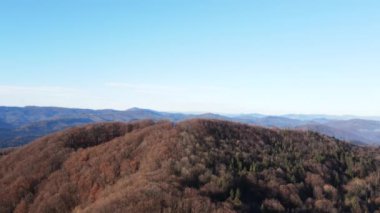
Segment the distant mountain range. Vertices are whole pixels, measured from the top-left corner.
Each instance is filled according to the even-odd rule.
[[[225,120],[267,127],[278,128],[309,130],[324,134],[329,136],[359,144],[380,145],[380,122],[378,117],[335,116],[319,115],[292,115],[272,116],[257,114],[225,115],[208,113],[202,114],[193,114],[161,112],[148,109],[132,108],[124,111],[112,110],[97,110],[50,107],[0,107],[0,148],[13,147],[26,144],[42,136],[71,127],[92,123],[103,122],[112,122],[116,121],[125,122],[144,119],[161,120],[167,120],[175,122],[196,118],[201,118]]]

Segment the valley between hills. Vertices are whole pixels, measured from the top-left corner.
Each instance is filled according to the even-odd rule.
[[[127,122],[144,119],[159,120],[167,120],[173,122],[179,122],[191,119],[198,118],[224,120],[271,128],[291,129],[296,130],[313,131],[342,140],[361,145],[380,145],[380,118],[374,117],[340,116],[316,115],[279,115],[275,116],[256,114],[247,114],[225,115],[210,113],[197,114],[185,113],[161,112],[149,109],[133,108],[124,111],[112,110],[98,110],[69,108],[49,107],[35,107],[0,107],[0,148],[18,147],[48,134],[60,131],[72,127],[101,122]]]

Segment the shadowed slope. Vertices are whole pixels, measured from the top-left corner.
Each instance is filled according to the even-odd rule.
[[[91,125],[85,127],[72,129],[42,138],[24,147],[9,153],[0,158],[0,212],[179,212],[235,212],[270,211],[279,212],[287,210],[336,212],[341,211],[375,211],[380,203],[379,185],[380,179],[377,157],[379,150],[371,148],[358,147],[310,132],[274,130],[228,122],[207,120],[193,120],[179,123],[145,121],[126,124],[120,123],[111,123]]]

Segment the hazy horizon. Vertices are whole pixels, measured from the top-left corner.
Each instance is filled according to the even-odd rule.
[[[301,114],[380,116],[379,86],[380,72],[380,26],[380,1],[293,1],[289,0],[275,1],[180,1],[167,0],[159,1],[73,1],[22,1],[4,1],[0,3],[0,39],[1,43],[0,60],[0,105],[11,106],[23,106],[27,105],[98,109],[111,109],[124,110],[135,106],[162,111],[177,112],[207,112],[228,114],[257,113],[270,115]]]
[[[71,109],[94,110],[108,110],[121,111],[125,111],[133,109],[150,110],[158,112],[167,113],[173,113],[201,115],[202,114],[215,114],[225,116],[243,116],[247,115],[268,116],[278,116],[293,117],[302,116],[306,117],[310,116],[312,117],[327,118],[333,118],[345,120],[348,119],[353,119],[360,118],[358,119],[380,120],[380,115],[366,115],[344,114],[315,114],[313,113],[309,114],[295,113],[273,114],[269,114],[252,111],[253,112],[241,112],[231,113],[227,112],[207,111],[172,111],[163,109],[163,110],[151,108],[146,108],[135,106],[130,107],[122,109],[108,108],[89,108],[73,107],[51,106],[27,105],[22,106],[10,105],[0,105],[0,107],[8,107],[13,108],[11,107],[22,108],[32,107],[41,108],[56,108]]]

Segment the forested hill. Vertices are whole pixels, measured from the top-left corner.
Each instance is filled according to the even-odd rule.
[[[103,123],[74,128],[39,139],[23,147],[7,152],[0,156],[0,212],[248,212],[373,212],[380,208],[380,180],[379,149],[357,146],[311,132],[269,129],[222,121],[210,120],[191,120],[177,123],[154,121],[143,121],[128,123]]]
[[[49,107],[4,107],[0,106],[0,148],[16,147],[21,146],[45,135],[72,127],[101,122],[127,122],[144,119],[159,120],[168,120],[174,122],[179,122],[196,118],[226,120],[268,127],[294,129],[309,130],[357,144],[376,145],[380,145],[380,119],[375,117],[357,117],[314,115],[293,115],[271,116],[256,114],[234,115],[224,115],[208,113],[202,114],[190,114],[163,112],[156,111],[148,109],[134,108],[122,111],[112,110],[98,110],[69,108]]]

